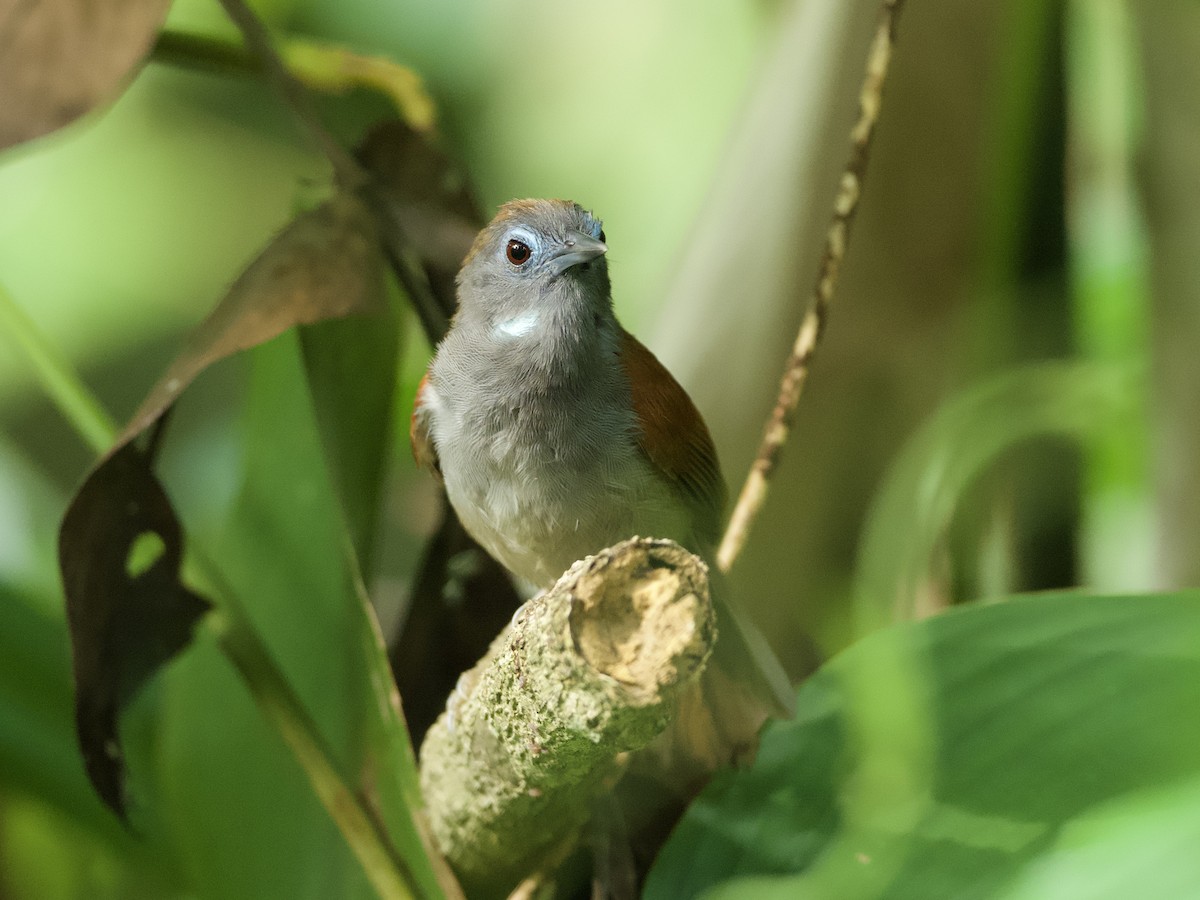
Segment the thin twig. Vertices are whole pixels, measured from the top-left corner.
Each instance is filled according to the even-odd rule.
[[[159,35],[149,57],[150,62],[213,73],[243,75],[260,74],[263,70],[263,65],[259,59],[251,54],[244,41],[238,45],[235,37],[224,39],[210,35],[196,34],[168,29],[164,29]]]
[[[248,48],[262,64],[268,78],[329,161],[334,171],[337,182],[346,190],[357,190],[368,178],[364,169],[352,155],[335,140],[313,112],[306,90],[289,72],[274,47],[265,25],[243,0],[220,0],[226,13],[241,32]]]
[[[884,0],[875,34],[868,56],[866,70],[860,93],[858,120],[851,133],[851,154],[841,178],[813,292],[793,348],[785,366],[777,401],[767,425],[755,459],[740,494],[717,554],[717,565],[723,571],[728,571],[742,550],[752,525],[766,499],[770,480],[791,430],[795,410],[808,375],[811,360],[823,334],[829,304],[834,293],[860,198],[872,141],[881,110],[882,92],[895,42],[897,21],[905,0]]]
[[[436,346],[447,333],[453,310],[447,311],[439,300],[419,262],[413,259],[413,252],[405,232],[394,215],[394,206],[385,194],[372,183],[362,194],[372,209],[381,232],[381,245],[383,253],[419,319],[431,346]]]
[[[361,87],[385,94],[405,123],[420,133],[427,134],[432,130],[436,116],[435,107],[419,76],[410,68],[382,56],[364,55],[339,45],[290,36],[276,42],[278,53],[290,74],[309,89],[326,94],[341,94],[354,87]],[[165,28],[159,35],[150,57],[152,62],[211,73],[241,75],[259,75],[265,71],[265,64],[244,41]]]

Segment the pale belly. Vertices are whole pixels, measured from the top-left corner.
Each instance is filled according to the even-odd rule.
[[[513,574],[539,587],[550,587],[574,562],[633,536],[668,538],[694,549],[688,515],[671,489],[638,448],[628,386],[618,372],[601,364],[617,347],[596,343],[595,378],[568,377],[569,361],[539,370],[530,360],[533,350],[515,340],[470,347],[453,343],[459,332],[452,331],[435,360],[423,400],[431,416],[432,432],[447,493],[466,530]],[[497,378],[501,370],[511,374],[522,366],[525,378]]]
[[[458,465],[463,461],[443,458],[443,471],[449,498],[468,532],[491,554],[516,575],[539,587],[548,587],[577,560],[633,536],[670,538],[686,545],[692,543],[687,521],[677,502],[644,459],[631,446],[626,453],[609,449],[583,467],[546,460],[525,459],[519,468],[503,456],[487,460],[476,459],[468,466]]]

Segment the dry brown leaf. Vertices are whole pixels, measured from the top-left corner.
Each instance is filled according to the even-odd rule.
[[[124,774],[117,725],[121,710],[150,676],[188,643],[193,625],[210,605],[179,580],[185,540],[180,522],[153,471],[153,454],[133,442],[166,414],[182,391],[208,366],[239,351],[264,343],[294,326],[384,310],[382,267],[373,218],[359,199],[341,193],[317,209],[301,215],[266,248],[197,330],[125,428],[112,450],[92,469],[66,511],[59,535],[59,558],[67,604],[75,680],[76,726],[87,771],[101,798],[119,814],[125,815]]]
[[[216,309],[193,333],[185,347],[140,406],[122,434],[120,443],[128,442],[155,422],[180,394],[206,367],[239,351],[262,344],[295,326],[358,314],[383,313],[385,303],[380,284],[382,263],[379,257],[374,219],[361,201],[354,195],[342,193],[293,221],[242,274]]]
[[[67,124],[113,97],[150,50],[170,6],[169,0],[0,0],[0,149],[47,134]]]
[[[87,774],[103,800],[124,818],[123,763],[117,732],[117,716],[148,677],[190,641],[192,627],[210,605],[179,580],[183,548],[183,531],[164,491],[152,472],[150,456],[130,443],[108,457],[83,484],[64,517],[58,542],[72,646],[76,725]],[[156,558],[138,561],[134,548],[158,541]]]

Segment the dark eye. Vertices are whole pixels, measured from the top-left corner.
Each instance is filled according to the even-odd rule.
[[[531,251],[528,245],[516,239],[508,241],[506,249],[506,256],[509,262],[517,266],[525,264],[531,258]]]
[[[599,234],[599,241],[602,243],[606,243],[606,237],[605,233],[602,228]]]

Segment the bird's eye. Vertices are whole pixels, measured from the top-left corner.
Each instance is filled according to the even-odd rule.
[[[599,233],[599,238],[598,238],[601,243],[606,243],[606,237],[605,233],[602,228]]]
[[[517,266],[523,265],[531,258],[531,251],[528,245],[521,241],[513,239],[508,242],[506,248],[506,256],[509,262]]]

